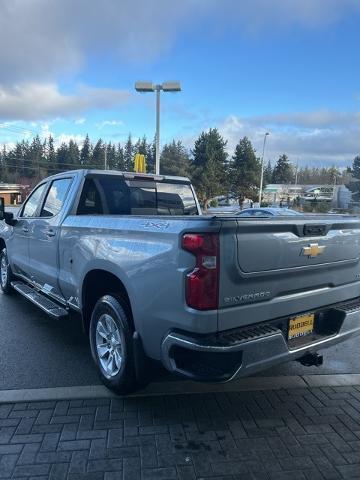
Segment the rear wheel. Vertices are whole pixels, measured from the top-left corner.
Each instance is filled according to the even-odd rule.
[[[8,261],[7,252],[5,247],[1,252],[0,255],[0,287],[3,293],[8,294],[12,293],[13,291],[12,287],[11,286],[11,282],[13,279],[11,268]]]
[[[90,342],[92,355],[96,365],[99,374],[103,382],[106,386],[120,394],[125,394],[136,390],[137,386],[135,368],[131,325],[129,316],[126,312],[125,305],[121,298],[111,295],[106,295],[99,299],[94,308],[91,319],[90,326]]]

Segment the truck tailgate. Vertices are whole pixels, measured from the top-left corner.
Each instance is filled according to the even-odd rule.
[[[219,311],[218,325],[219,331],[259,322],[266,319],[277,318],[321,307],[360,295],[360,268],[359,264],[360,250],[360,219],[348,216],[315,215],[295,218],[231,219],[222,222],[221,241]]]

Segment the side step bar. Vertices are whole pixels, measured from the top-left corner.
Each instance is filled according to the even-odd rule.
[[[59,319],[68,315],[68,311],[64,308],[58,305],[58,304],[28,285],[20,281],[14,281],[10,283],[14,289],[53,318]]]

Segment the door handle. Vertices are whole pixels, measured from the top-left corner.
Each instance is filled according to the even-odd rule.
[[[28,233],[29,231],[29,229],[28,228],[24,226],[23,228],[22,226],[22,230],[24,233]]]
[[[47,236],[50,237],[54,237],[56,234],[57,233],[53,230],[47,230],[46,233]]]

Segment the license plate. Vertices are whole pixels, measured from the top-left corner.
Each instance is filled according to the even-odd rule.
[[[312,314],[307,314],[298,316],[293,318],[289,320],[288,338],[289,340],[300,337],[308,335],[312,333],[314,328],[314,320],[315,316],[313,312]]]

